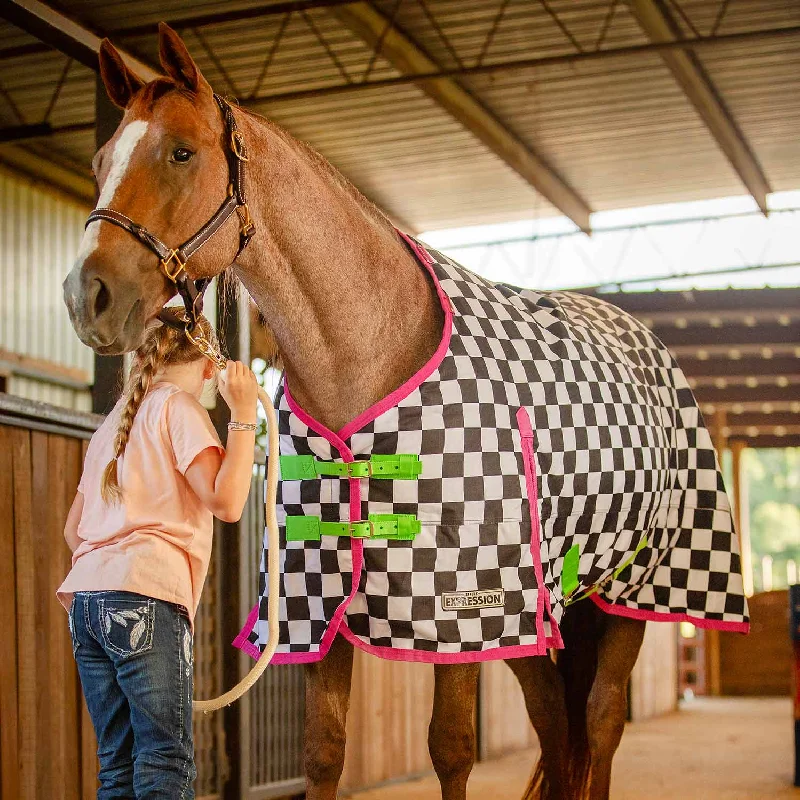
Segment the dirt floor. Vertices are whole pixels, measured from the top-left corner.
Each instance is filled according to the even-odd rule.
[[[703,698],[684,704],[681,710],[670,715],[628,726],[615,760],[611,797],[615,800],[800,800],[800,788],[791,787],[793,772],[793,725],[790,699]],[[468,800],[514,800],[521,797],[535,754],[530,751],[477,765],[470,777]],[[433,776],[414,781],[394,784],[354,795],[352,800],[439,800],[438,784]]]

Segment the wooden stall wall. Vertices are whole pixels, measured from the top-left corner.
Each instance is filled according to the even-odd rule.
[[[0,425],[0,588],[5,606],[0,622],[4,653],[0,663],[0,777],[3,800],[88,800],[95,797],[97,771],[94,736],[82,696],[72,652],[67,616],[54,594],[70,567],[70,554],[62,536],[63,526],[80,477],[84,441],[64,436]]]
[[[394,779],[432,771],[432,766],[427,749],[427,734],[433,699],[433,666],[425,664],[383,660],[356,650],[354,664],[350,710],[347,721],[347,750],[341,786],[346,790],[375,785]]]
[[[792,647],[789,635],[789,610],[788,589],[755,594],[748,600],[751,618],[751,632],[746,636],[734,633],[721,633],[719,637],[720,693],[724,695],[754,696],[789,695],[791,683]]]
[[[528,718],[523,695],[515,676],[503,661],[490,661],[481,665],[479,692],[479,759],[484,760],[499,757],[513,751],[538,746],[538,739]]]
[[[678,647],[676,623],[651,622],[647,624],[643,644],[637,661],[631,676],[630,693],[630,716],[632,721],[642,721],[677,709],[678,691]]]
[[[0,639],[4,645],[0,663],[0,799],[5,800],[94,800],[97,784],[96,742],[73,658],[67,615],[54,593],[69,570],[71,557],[63,536],[64,523],[79,481],[92,418],[85,414],[86,425],[74,435],[60,430],[55,418],[64,412],[47,405],[30,403],[0,394],[0,592],[4,605],[0,620]],[[195,691],[203,697],[219,694],[217,662],[220,646],[216,630],[215,567],[213,563],[197,620],[195,640]],[[219,722],[214,716],[195,716],[195,740],[198,771],[197,796],[203,800],[217,800],[224,779],[224,759]],[[11,416],[26,406],[29,417],[14,425]]]

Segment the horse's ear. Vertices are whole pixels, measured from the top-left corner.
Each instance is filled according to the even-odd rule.
[[[140,78],[128,68],[120,54],[108,39],[103,39],[99,52],[99,64],[101,76],[108,95],[114,104],[123,109],[127,108],[133,96],[145,84]]]
[[[178,34],[162,21],[159,25],[159,51],[160,63],[167,74],[177,83],[195,93],[205,90],[211,92],[210,86],[191,57],[183,41]]]

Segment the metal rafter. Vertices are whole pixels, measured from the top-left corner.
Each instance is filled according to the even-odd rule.
[[[771,191],[768,181],[755,155],[695,53],[690,51],[663,51],[662,57],[687,98],[695,108],[711,134],[764,214],[768,213],[766,197]],[[651,40],[655,42],[673,42],[682,38],[680,29],[662,0],[630,0],[629,4],[640,24]]]
[[[457,82],[448,78],[425,80],[417,78],[419,87],[440,106],[471,132],[552,204],[573,221],[582,230],[590,232],[589,217],[590,209],[586,201],[555,173],[549,165],[512,133],[483,105]],[[409,76],[417,76],[421,73],[438,72],[438,65],[412,39],[395,27],[385,36],[382,48],[383,56],[402,72]],[[332,13],[344,24],[370,46],[374,46],[386,26],[386,18],[367,2],[359,2],[348,6],[335,9]]]
[[[493,20],[475,63],[476,66],[480,66],[483,62],[493,41],[497,30],[504,16],[510,0],[502,0]]]

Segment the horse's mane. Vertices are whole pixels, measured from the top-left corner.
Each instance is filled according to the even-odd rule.
[[[366,217],[377,224],[393,228],[392,224],[380,208],[367,198],[334,166],[323,156],[307,143],[295,137],[278,125],[262,115],[248,108],[238,107],[242,112],[255,119],[281,138],[289,145],[299,149],[301,153],[307,157],[317,171],[332,180],[334,184],[352,198],[357,204]]]

